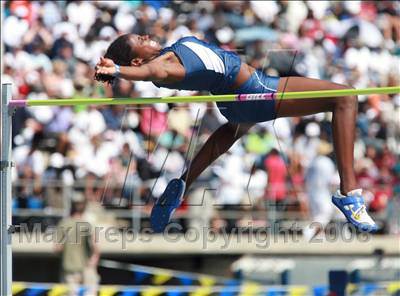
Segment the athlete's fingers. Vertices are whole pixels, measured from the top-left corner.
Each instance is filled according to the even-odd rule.
[[[96,74],[101,74],[110,75],[114,74],[115,70],[114,67],[101,67],[101,66],[96,70]]]
[[[113,60],[107,58],[103,58],[102,64],[103,66],[112,67],[115,65]]]
[[[99,61],[95,66],[95,70],[99,69],[101,66],[104,66],[104,63],[101,57]]]
[[[107,59],[103,57],[100,57],[100,59],[98,63],[97,62],[97,66],[105,66],[107,63]]]
[[[96,74],[107,74],[105,73],[106,71],[102,68],[104,67],[100,67],[96,70]]]

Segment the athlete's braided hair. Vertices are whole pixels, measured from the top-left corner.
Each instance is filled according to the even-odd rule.
[[[135,57],[135,54],[130,45],[130,38],[129,34],[125,34],[120,36],[112,42],[105,53],[104,58],[112,59],[115,64],[123,66],[129,66],[131,62]],[[95,74],[95,80],[112,84],[115,78],[111,75],[99,74]]]

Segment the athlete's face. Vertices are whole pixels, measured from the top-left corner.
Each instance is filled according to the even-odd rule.
[[[130,37],[130,41],[131,47],[137,58],[140,59],[144,61],[149,60],[158,55],[160,50],[162,49],[161,45],[156,41],[151,39],[148,35],[140,36],[142,35],[131,34]]]

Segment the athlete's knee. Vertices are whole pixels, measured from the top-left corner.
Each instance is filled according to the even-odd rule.
[[[336,98],[335,101],[335,107],[336,111],[338,108],[339,110],[344,109],[348,110],[351,109],[356,109],[358,104],[358,100],[357,96],[354,96],[351,95],[347,96],[341,96]],[[355,89],[354,87],[346,85],[340,85],[339,89]]]

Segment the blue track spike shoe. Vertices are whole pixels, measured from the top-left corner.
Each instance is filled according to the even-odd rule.
[[[347,193],[347,196],[342,195],[338,189],[337,193],[332,197],[332,201],[336,206],[345,216],[349,222],[355,226],[358,230],[366,232],[376,232],[378,229],[377,225],[372,219],[367,212],[363,197],[362,196],[362,189],[357,189]]]
[[[182,201],[183,196],[185,189],[185,182],[180,179],[172,179],[168,184],[164,192],[158,199],[154,205],[151,212],[150,220],[151,226],[155,233],[159,233],[163,232],[168,224],[174,212],[180,205]]]

